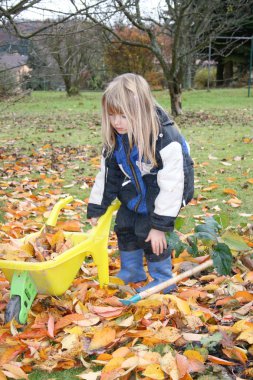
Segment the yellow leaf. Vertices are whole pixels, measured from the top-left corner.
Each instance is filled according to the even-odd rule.
[[[122,356],[121,358],[117,357],[118,358],[112,358],[104,367],[102,371],[100,380],[113,380],[118,378],[124,374],[125,373],[124,369],[121,368],[121,366],[124,360],[124,359]]]
[[[187,301],[180,299],[180,298],[173,295],[168,295],[167,297],[175,303],[180,312],[184,314],[189,315],[191,314],[191,310]]]
[[[121,285],[125,285],[124,281],[123,280],[119,278],[114,276],[110,276],[109,279],[109,286],[110,284]]]
[[[74,326],[76,327],[68,328],[64,329],[64,331],[70,334],[76,335],[78,336],[82,335],[83,331],[84,330],[80,327],[78,326]]]
[[[138,306],[140,307],[144,307],[149,309],[156,308],[162,305],[163,301],[160,299],[149,298],[147,299],[141,300],[138,302]]]
[[[102,347],[105,347],[114,341],[116,336],[116,332],[113,328],[109,327],[103,327],[103,328],[96,330],[94,335],[91,341],[89,346],[89,350],[96,350]]]
[[[160,366],[161,365],[155,364],[150,364],[150,366],[149,364],[143,373],[142,373],[143,375],[155,380],[163,380],[165,377],[163,372]]]
[[[181,337],[181,332],[176,328],[169,326],[165,327],[163,327],[156,333],[154,335],[155,338],[163,342],[172,343],[174,342]]]
[[[176,358],[173,356],[172,352],[169,352],[163,356],[161,360],[161,367],[164,372],[169,375],[172,380],[179,380],[180,377],[179,374],[177,366]]]
[[[231,328],[232,332],[236,333],[234,334],[239,334],[241,332],[246,330],[253,329],[253,323],[248,321],[244,319],[241,320],[236,322],[235,323]]]
[[[248,342],[249,344],[253,344],[253,328],[250,328],[250,329],[243,331],[237,338],[237,340],[242,340]]]
[[[119,348],[112,353],[112,357],[124,357],[124,358],[131,352],[129,348],[127,347],[121,347]]]
[[[189,359],[192,359],[197,360],[203,363],[205,362],[205,359],[204,358],[198,351],[194,350],[188,350],[184,351],[184,355]]]

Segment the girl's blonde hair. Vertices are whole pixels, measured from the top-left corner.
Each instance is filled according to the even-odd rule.
[[[155,154],[156,142],[159,132],[159,120],[156,111],[156,102],[151,93],[150,87],[147,82],[142,76],[130,73],[128,73],[116,77],[108,86],[105,91],[102,98],[102,134],[104,145],[109,156],[115,147],[115,134],[110,123],[109,115],[114,114],[124,114],[128,123],[128,135],[130,146],[136,145],[139,152],[139,158],[150,162],[155,165],[156,163]]]

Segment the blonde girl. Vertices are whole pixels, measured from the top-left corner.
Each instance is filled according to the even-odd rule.
[[[90,195],[87,216],[93,225],[97,223],[98,218],[104,214],[111,202],[117,198],[122,202],[116,218],[115,226],[120,254],[121,266],[118,276],[126,283],[144,281],[147,277],[143,265],[143,257],[145,254],[149,273],[154,280],[137,290],[145,290],[172,277],[171,250],[167,242],[166,233],[173,230],[175,220],[183,203],[187,203],[193,195],[193,175],[185,175],[185,168],[189,167],[193,171],[193,163],[189,155],[188,146],[180,133],[163,109],[157,104],[152,95],[149,85],[143,77],[130,73],[117,76],[107,87],[102,98],[102,126],[103,152],[101,160],[101,169],[97,175]],[[171,291],[170,287],[165,289],[164,293]]]

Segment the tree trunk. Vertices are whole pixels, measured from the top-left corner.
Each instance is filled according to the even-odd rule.
[[[216,87],[219,87],[223,86],[224,82],[224,65],[222,61],[223,60],[218,60],[216,76]]]
[[[171,112],[173,116],[177,116],[182,114],[182,105],[181,96],[182,94],[181,89],[181,85],[176,78],[175,79],[174,77],[172,82],[169,82],[169,90],[171,102]]]
[[[230,86],[233,80],[233,61],[227,61],[224,66],[224,82],[225,86]]]

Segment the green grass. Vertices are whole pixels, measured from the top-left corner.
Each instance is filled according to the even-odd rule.
[[[70,369],[72,370],[56,371],[55,371],[51,374],[45,371],[35,371],[30,374],[29,377],[30,380],[56,380],[75,380],[79,379],[75,376],[77,375],[84,371],[84,369]]]
[[[253,177],[252,170],[252,144],[243,143],[243,137],[253,138],[253,99],[247,97],[247,88],[239,89],[212,89],[209,93],[205,90],[197,90],[183,92],[183,104],[184,114],[175,120],[191,146],[191,154],[195,162],[196,186],[195,197],[202,197],[201,202],[195,206],[188,206],[181,213],[185,218],[184,230],[193,227],[197,215],[224,213],[229,216],[232,225],[249,222],[248,217],[239,214],[252,214],[252,185],[246,181]],[[63,181],[64,191],[82,199],[88,196],[90,190],[83,190],[81,186],[86,176],[94,176],[98,169],[91,165],[90,158],[99,156],[101,148],[100,125],[100,110],[101,92],[85,92],[77,97],[68,97],[62,92],[35,92],[31,95],[12,105],[7,102],[0,103],[1,114],[0,119],[0,142],[7,152],[15,152],[19,157],[23,155],[31,171],[30,178],[38,178],[40,174],[37,166],[33,168],[32,164],[34,152],[39,152],[43,160],[47,159],[49,167],[58,158],[56,172],[60,170],[60,177]],[[226,188],[234,189],[242,203],[239,208],[234,208],[225,203],[232,197],[223,193]],[[167,91],[155,91],[154,96],[161,105],[169,111],[169,97]],[[213,184],[218,184],[217,190],[209,191],[204,190]],[[42,191],[44,183],[40,180],[37,192]],[[20,180],[20,175],[14,173],[13,180]],[[233,182],[228,181],[230,177],[234,178]]]
[[[89,190],[83,190],[82,186],[85,176],[94,176],[98,169],[91,165],[90,159],[100,154],[101,147],[100,128],[100,105],[101,93],[82,93],[79,97],[71,98],[60,92],[34,92],[32,95],[12,105],[6,102],[0,103],[0,154],[1,158],[0,203],[4,209],[5,195],[11,194],[17,183],[40,178],[40,174],[46,169],[47,176],[59,178],[63,181],[61,186],[75,186],[62,188],[62,193],[69,193],[82,200],[89,194]],[[252,143],[245,144],[244,137],[253,138],[253,99],[247,97],[247,88],[204,91],[188,91],[183,94],[183,104],[184,114],[175,120],[191,145],[191,154],[195,162],[196,191],[194,196],[200,200],[199,204],[186,207],[181,213],[184,219],[183,231],[190,231],[199,218],[207,213],[225,216],[229,220],[227,224],[235,227],[239,224],[244,225],[250,222],[249,217],[240,214],[252,214],[253,185],[246,181],[253,177]],[[77,368],[75,369],[50,373],[36,370],[29,375],[29,380],[63,379],[74,380],[77,374],[84,370]],[[232,196],[224,194],[226,187],[235,190],[242,203],[239,208],[234,208],[226,203]],[[157,100],[165,109],[169,110],[169,99],[167,91],[153,92]],[[21,162],[28,171],[8,173],[6,167],[13,168],[17,162]],[[33,189],[33,193],[40,193],[48,189],[43,181],[39,180],[37,189]],[[203,191],[213,184],[218,184],[217,188],[211,191]],[[1,184],[2,180],[12,184],[5,189]],[[0,215],[0,223],[4,217],[4,211]],[[229,179],[234,178],[233,183]],[[57,185],[53,182],[52,187]]]
[[[248,90],[245,86],[245,88],[233,89],[212,89],[208,92],[207,90],[192,90],[184,92],[182,97],[183,111],[212,111],[216,113],[222,111],[222,113],[225,109],[229,110],[240,109],[252,109],[253,95],[250,97],[248,97]],[[154,93],[156,99],[160,102],[162,106],[168,109],[168,91],[159,91]]]

